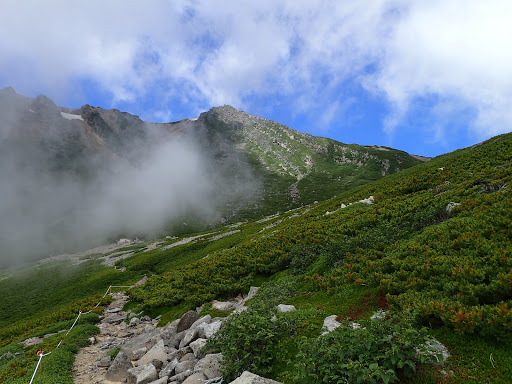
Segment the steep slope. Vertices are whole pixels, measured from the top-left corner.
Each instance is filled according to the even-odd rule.
[[[162,124],[148,123],[128,113],[85,105],[78,109],[62,108],[43,95],[33,99],[18,95],[11,87],[0,91],[0,177],[13,181],[0,187],[7,203],[0,210],[6,219],[0,227],[6,254],[27,254],[43,256],[46,252],[67,252],[120,237],[153,236],[171,229],[176,233],[189,232],[217,224],[257,218],[280,211],[284,211],[330,197],[342,191],[367,183],[422,162],[405,153],[388,148],[347,145],[331,140],[300,133],[278,123],[244,113],[228,106],[213,108],[194,119]],[[33,246],[22,239],[31,237]],[[102,228],[98,222],[106,222]]]
[[[255,221],[228,226],[180,238],[165,238],[157,245],[142,244],[124,249],[134,255],[117,262],[116,269],[101,267],[93,255],[75,270],[64,264],[64,272],[51,281],[46,278],[50,265],[42,265],[25,279],[0,279],[1,307],[0,352],[22,352],[18,358],[0,362],[0,377],[9,379],[25,368],[12,383],[24,382],[35,364],[35,350],[51,347],[53,340],[24,351],[17,343],[33,335],[41,335],[62,328],[63,320],[71,324],[78,309],[89,310],[99,300],[89,295],[105,292],[103,286],[132,284],[144,274],[151,276],[146,284],[130,291],[133,312],[144,309],[153,317],[160,315],[162,325],[201,304],[208,313],[210,300],[232,298],[247,292],[250,285],[262,285],[260,299],[248,304],[253,308],[237,325],[235,337],[244,336],[251,342],[237,344],[239,348],[261,342],[270,343],[255,364],[269,376],[287,383],[308,382],[299,375],[308,374],[311,382],[320,382],[322,378],[315,377],[320,368],[345,375],[349,369],[361,369],[371,376],[378,367],[363,364],[359,358],[355,365],[334,363],[329,367],[321,364],[338,358],[338,353],[355,347],[365,357],[373,353],[381,357],[386,367],[396,363],[406,365],[391,347],[380,350],[377,344],[390,338],[387,329],[375,343],[352,343],[351,333],[358,330],[343,326],[345,338],[330,339],[335,347],[320,345],[326,355],[313,358],[318,351],[319,333],[326,316],[335,316],[341,321],[355,320],[367,325],[372,312],[383,306],[398,315],[413,310],[410,321],[426,326],[430,334],[446,346],[451,355],[443,367],[428,365],[407,373],[397,367],[399,383],[459,383],[472,382],[504,383],[512,381],[510,350],[512,323],[511,234],[512,184],[512,133],[493,138],[478,145],[435,158],[428,162],[339,194],[335,198]],[[268,339],[265,333],[243,328],[256,323],[284,325]],[[295,304],[296,311],[276,315],[278,322],[271,321],[275,304]],[[26,314],[31,306],[36,307],[34,318],[27,321]],[[296,364],[299,349],[307,364]],[[41,295],[41,282],[52,285]],[[392,334],[399,339],[404,334],[403,330]],[[74,306],[71,301],[85,299]],[[376,382],[392,382],[388,378]]]
[[[248,164],[254,175],[261,181],[262,185],[258,190],[258,205],[252,208],[255,212],[268,214],[325,199],[341,192],[418,164],[422,161],[404,152],[385,147],[371,146],[348,145],[330,139],[318,137],[296,131],[279,123],[239,111],[229,106],[221,106],[201,114],[197,120],[184,122],[188,126],[199,127],[207,132],[209,145],[215,148],[218,156],[233,159]]]

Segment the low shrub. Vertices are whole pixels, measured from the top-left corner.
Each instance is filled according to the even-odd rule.
[[[320,382],[331,383],[391,383],[398,382],[400,377],[411,377],[418,365],[425,362],[430,356],[427,352],[426,342],[428,338],[425,329],[416,329],[406,320],[394,317],[390,317],[379,321],[370,320],[360,323],[361,327],[353,327],[350,323],[346,322],[329,334],[314,339],[304,338],[300,344],[300,351],[296,357],[296,370],[293,379],[293,383],[316,383]]]

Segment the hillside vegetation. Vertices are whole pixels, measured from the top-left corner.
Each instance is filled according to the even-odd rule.
[[[110,276],[120,283],[132,283],[145,274],[150,277],[145,285],[130,290],[133,311],[144,310],[153,316],[162,315],[161,324],[179,317],[187,310],[215,299],[225,299],[246,293],[251,285],[261,286],[260,294],[249,303],[251,312],[233,317],[210,348],[225,353],[228,377],[246,368],[287,383],[341,382],[466,383],[512,383],[512,358],[510,354],[512,323],[512,190],[512,134],[496,137],[476,146],[451,153],[340,194],[331,199],[277,214],[262,220],[241,223],[198,234],[192,239],[164,239],[160,247],[149,251],[139,248],[132,257],[119,261],[116,265],[127,269],[123,272],[102,267],[93,259],[83,265],[91,271],[82,282],[79,275],[71,280],[62,275],[51,289],[58,292],[60,283],[68,292],[83,292],[83,308],[99,298],[84,290],[84,281],[95,281],[93,276]],[[56,292],[47,301],[49,307],[33,312],[29,322],[7,307],[1,309],[6,319],[12,315],[15,320],[0,331],[0,352],[24,350],[16,342],[47,328],[54,329],[73,317],[73,305],[58,305]],[[422,363],[410,345],[434,336],[447,347],[451,355],[443,366]],[[29,365],[37,362],[28,350],[13,361],[0,359],[0,377],[9,383],[22,383],[30,373]],[[15,280],[10,276],[0,281],[0,289],[14,301],[23,301],[23,287],[40,283],[40,275]],[[323,318],[334,314],[340,322],[357,321],[366,327],[364,332],[344,326],[327,338],[318,338]],[[297,311],[278,314],[275,322],[270,321],[276,304],[295,304]],[[368,320],[378,308],[391,311],[380,327]],[[10,376],[16,371],[17,364],[25,369],[18,380]],[[217,315],[207,303],[202,310]],[[261,333],[250,327],[258,323]],[[38,300],[28,297],[27,305]],[[358,344],[353,340],[370,340]]]

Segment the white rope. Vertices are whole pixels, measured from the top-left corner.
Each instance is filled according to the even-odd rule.
[[[73,324],[69,330],[67,331],[66,335],[70,334],[69,333],[73,328],[82,314],[82,311],[79,311],[79,313]]]
[[[29,384],[32,384],[35,377],[37,371],[41,364],[42,358],[51,354],[54,351],[51,351],[45,354],[41,351],[38,351],[37,355],[39,356],[39,360],[33,374]],[[116,288],[130,288],[133,286],[111,286],[110,285],[100,301],[96,304],[94,308],[97,308],[100,304],[102,300],[110,293],[108,292],[112,293],[111,290],[113,287]],[[67,336],[74,327],[81,316],[83,314],[87,314],[92,312],[92,310],[87,311],[89,312],[84,312],[80,311],[77,317],[71,327],[66,333],[64,337]],[[59,348],[62,343],[64,339],[65,338],[62,338],[58,344],[55,348],[55,349]]]
[[[42,353],[38,353],[39,357],[39,360],[35,369],[32,377],[29,384],[33,384],[32,383],[35,377],[37,371],[40,365],[42,359],[44,355]]]

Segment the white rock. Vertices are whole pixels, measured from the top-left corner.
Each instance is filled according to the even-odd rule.
[[[174,373],[175,368],[178,364],[179,362],[178,358],[174,358],[160,371],[159,376],[160,378],[170,376]]]
[[[151,362],[151,360],[156,359],[161,361],[165,363],[167,360],[167,352],[166,354],[164,343],[162,339],[160,339],[146,354],[139,359],[139,366],[142,366],[147,364]]]
[[[219,302],[221,301],[215,301],[212,303],[212,307],[217,310],[222,311],[228,311],[235,308],[237,304],[237,302],[233,301]]]
[[[205,375],[203,373],[199,372],[191,375],[184,381],[183,382],[182,384],[204,384],[206,379]]]
[[[196,364],[194,371],[197,372],[203,372],[208,379],[212,379],[221,376],[222,364],[221,364],[223,356],[220,352],[216,354],[208,354]]]
[[[190,343],[190,347],[191,347],[195,357],[198,357],[200,354],[201,350],[206,344],[207,340],[203,338],[198,338],[198,339]]]
[[[327,316],[324,320],[322,329],[326,330],[320,334],[324,335],[331,332],[335,329],[342,325],[336,320],[337,316],[336,315]]]
[[[199,332],[199,336],[207,339],[211,337],[219,331],[222,325],[222,321],[220,319],[214,321],[209,324],[203,324],[198,328]]]
[[[199,336],[199,333],[198,328],[192,328],[188,330],[187,330],[183,338],[180,342],[179,346],[179,350],[189,345],[192,341],[196,340]]]
[[[276,308],[277,308],[278,312],[290,312],[296,310],[296,308],[292,305],[279,304]]]
[[[158,379],[158,374],[156,369],[153,364],[149,363],[149,364],[139,367],[133,368],[128,370],[127,380],[127,384],[148,384]]]
[[[244,371],[241,376],[236,379],[229,384],[283,384],[281,383],[270,379],[264,378],[247,371]]]

